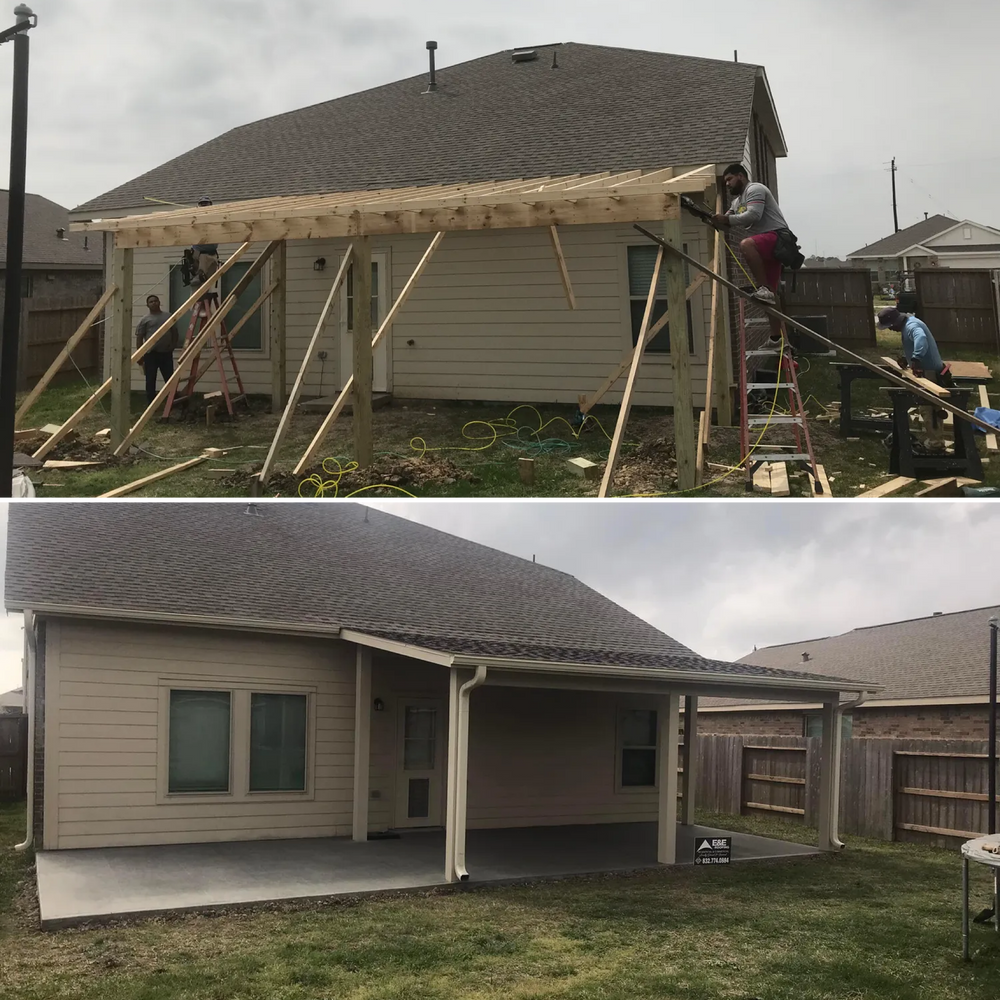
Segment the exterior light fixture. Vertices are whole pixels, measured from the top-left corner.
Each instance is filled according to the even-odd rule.
[[[321,258],[317,259],[314,263],[314,270],[318,272],[324,271],[326,267],[326,258]]]
[[[385,706],[383,700],[380,698],[376,698],[374,701],[374,709],[376,712],[380,712],[384,711]]]

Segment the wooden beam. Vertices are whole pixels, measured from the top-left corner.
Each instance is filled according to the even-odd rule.
[[[108,499],[120,497],[136,491],[148,485],[201,464],[208,459],[203,455],[196,458],[174,466],[101,495],[100,499]]]
[[[271,370],[271,413],[278,413],[284,408],[287,390],[287,346],[286,335],[287,313],[287,245],[283,240],[271,260],[271,286],[273,290],[270,300],[268,323]]]
[[[914,483],[917,480],[907,477],[897,477],[873,489],[858,495],[858,498],[878,498],[886,496],[899,491]]]
[[[41,378],[22,403],[15,416],[15,429],[19,426],[24,418],[58,372],[74,350],[90,330],[92,325],[117,292],[118,286],[112,283],[106,290],[85,319],[70,338]]]
[[[980,384],[978,388],[979,389],[980,405],[987,409],[991,408],[988,392],[985,385]],[[995,453],[998,449],[998,443],[997,434],[985,434],[986,440],[987,450]]]
[[[297,376],[263,466],[258,478],[262,486],[267,484],[302,393],[306,373],[315,354],[318,343],[325,331],[334,305],[352,261],[354,248],[352,243],[346,251],[325,303],[302,361]]]
[[[216,283],[250,248],[251,243],[244,243],[220,268],[218,272],[191,295],[187,301],[169,317],[164,326],[146,341],[131,357],[132,363],[138,363],[173,327],[180,318],[205,294],[210,291]],[[112,388],[112,378],[108,378],[43,444],[34,454],[35,458],[44,458],[83,418]]]
[[[113,281],[121,291],[115,300],[110,331],[112,399],[111,420],[112,444],[117,445],[126,437],[131,421],[132,345],[134,250],[122,249],[116,246],[113,251],[112,260]]]
[[[691,367],[684,263],[680,258],[670,254],[666,260],[666,271],[672,378],[674,439],[678,489],[683,492],[696,488],[696,430],[694,420],[694,403],[691,382]],[[682,226],[680,220],[664,222],[665,239],[678,248],[682,247]]]
[[[444,232],[438,232],[432,240],[430,245],[380,327],[372,341],[372,350],[376,348],[402,308],[444,237]],[[316,457],[328,432],[344,408],[348,397],[353,388],[353,376],[347,382],[336,400],[333,407],[294,470],[294,475],[300,475]]]
[[[220,327],[225,317],[232,309],[241,295],[261,271],[278,246],[278,242],[271,242],[239,281],[230,294],[195,339],[182,354],[172,375],[165,382],[160,391],[115,450],[115,454],[119,457],[124,455],[131,443],[161,407],[170,393],[179,382],[187,369],[200,354],[209,337]]]
[[[551,239],[564,289],[570,309],[576,310],[577,305],[573,287],[559,236],[557,227],[552,225],[549,229]]]
[[[598,390],[588,397],[582,396],[579,402],[581,413],[586,414],[600,401],[622,376],[629,371],[634,355],[634,349],[623,357],[616,369],[612,372]],[[644,349],[666,327],[669,321],[669,315],[665,315],[654,325],[647,332],[644,339]],[[686,290],[686,298],[690,299],[705,282],[709,280],[707,275],[699,275]]]
[[[655,304],[660,275],[665,253],[661,247],[657,254],[645,311],[633,355],[631,367],[619,413],[618,419],[598,497],[604,498],[608,496],[614,477],[632,404],[632,400],[646,343],[645,335],[650,326]]]
[[[353,368],[353,410],[352,419],[355,459],[362,470],[368,468],[374,463],[372,425],[373,359],[371,303],[372,281],[371,241],[369,237],[359,237],[355,245],[354,278]]]
[[[919,385],[927,391],[942,398],[947,398],[951,396],[949,390],[925,378],[915,376],[911,370],[902,368],[894,358],[884,356],[881,360],[890,368],[905,379]]]

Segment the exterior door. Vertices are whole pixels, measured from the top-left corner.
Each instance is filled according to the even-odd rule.
[[[340,297],[341,302],[339,323],[341,351],[340,356],[340,388],[342,389],[353,373],[353,320],[355,304],[353,290],[353,267],[347,275],[345,292]],[[389,308],[389,268],[388,253],[384,251],[372,253],[372,336],[376,333]],[[373,391],[389,392],[389,359],[390,335],[388,331],[374,352]]]
[[[399,703],[398,731],[397,738],[396,827],[435,827],[443,825],[443,766],[446,752],[447,730],[443,703],[424,699],[401,699]]]

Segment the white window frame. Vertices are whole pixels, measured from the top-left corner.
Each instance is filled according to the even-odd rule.
[[[231,680],[220,678],[188,677],[180,675],[165,675],[158,678],[157,804],[174,804],[186,802],[213,803],[304,801],[315,801],[317,687],[313,686]],[[169,736],[170,694],[171,690],[201,690],[230,693],[230,788],[228,792],[169,792]],[[306,758],[306,786],[304,790],[250,792],[250,716],[251,694],[283,694],[304,695],[307,699]]]
[[[657,741],[659,737],[659,714],[657,708],[648,708],[642,705],[618,705],[616,712],[615,769],[615,792],[621,794],[648,794],[659,790],[660,778],[658,766],[658,743],[650,747],[630,747],[630,749],[650,749],[654,751],[654,783],[650,785],[638,786],[626,785],[622,783],[624,740],[624,715],[629,712],[644,711],[652,712],[654,716]]]

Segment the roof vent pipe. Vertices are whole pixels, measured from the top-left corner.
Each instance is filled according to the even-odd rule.
[[[435,53],[439,44],[435,41],[429,41],[425,44],[429,54],[429,82],[428,89],[422,93],[426,94],[432,93],[437,91]]]
[[[811,656],[809,652],[802,652],[801,657],[803,663],[810,662]]]
[[[554,50],[553,52],[553,56],[552,69],[555,70],[560,68],[558,62],[558,52]]]
[[[61,227],[57,229],[57,239],[61,241],[65,241],[67,240],[65,228]]]

